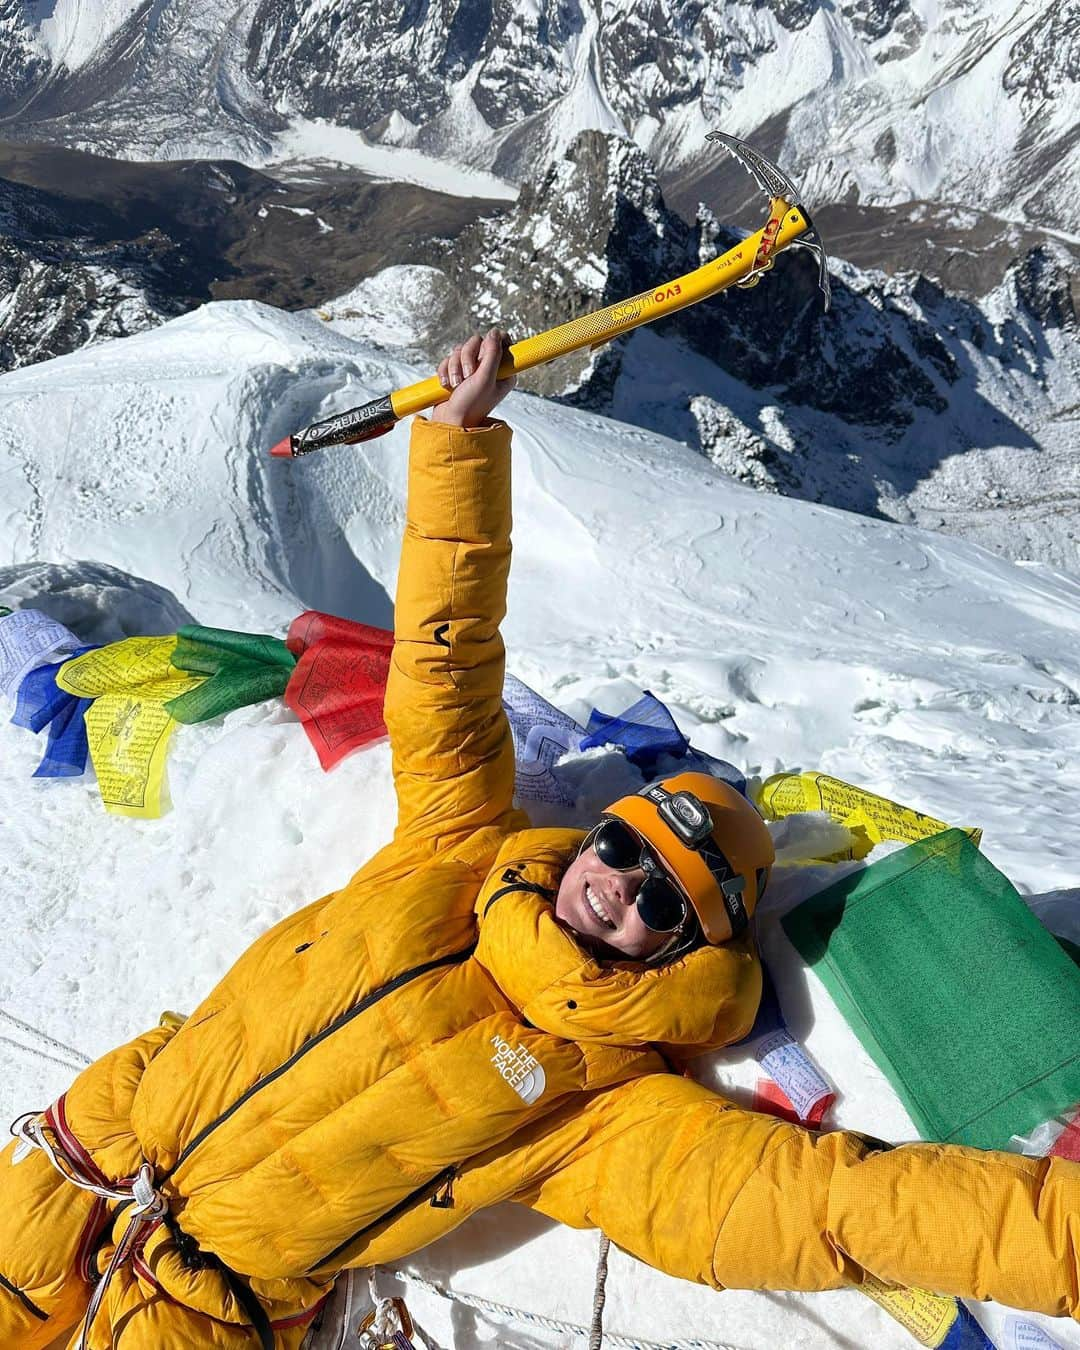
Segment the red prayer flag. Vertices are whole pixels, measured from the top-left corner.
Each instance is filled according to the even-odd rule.
[[[809,1115],[805,1120],[801,1120],[794,1106],[781,1087],[771,1079],[759,1079],[756,1085],[752,1107],[754,1111],[772,1115],[781,1119],[813,1129],[820,1128],[825,1115],[835,1100],[835,1094],[829,1094],[819,1099],[814,1105]]]
[[[299,657],[283,698],[301,720],[325,771],[330,769],[354,749],[386,735],[383,708],[394,634],[386,630],[315,611],[306,611],[291,624],[286,641],[287,648]]]
[[[1061,1134],[1050,1149],[1050,1156],[1063,1158],[1076,1162],[1080,1162],[1080,1108],[1072,1115]]]

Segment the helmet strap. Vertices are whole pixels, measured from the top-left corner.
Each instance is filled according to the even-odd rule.
[[[685,790],[673,793],[659,783],[653,783],[641,790],[641,794],[656,804],[659,816],[682,844],[700,854],[713,876],[720,891],[734,939],[741,936],[749,924],[749,916],[742,896],[746,886],[746,878],[735,871],[712,837],[713,821],[708,809],[695,794]]]

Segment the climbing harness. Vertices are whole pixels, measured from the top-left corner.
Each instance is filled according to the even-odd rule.
[[[105,1271],[97,1281],[84,1318],[76,1350],[87,1350],[89,1334],[110,1284],[118,1269],[130,1258],[137,1262],[140,1248],[160,1222],[167,1223],[183,1256],[185,1243],[193,1249],[193,1240],[181,1233],[169,1214],[168,1200],[156,1186],[152,1166],[143,1160],[134,1176],[109,1184],[67,1124],[63,1096],[44,1112],[23,1114],[11,1125],[11,1132],[17,1140],[14,1162],[36,1148],[62,1178],[96,1197],[97,1202],[89,1217],[80,1246],[79,1269],[89,1283],[95,1278],[91,1260],[91,1243],[108,1219],[107,1204],[115,1204],[127,1214],[128,1222]],[[275,1329],[315,1316],[321,1303],[282,1323],[273,1323],[246,1282],[211,1253],[197,1252],[200,1266],[211,1267],[219,1273],[248,1318],[263,1350],[275,1350]]]
[[[155,1187],[153,1171],[149,1163],[143,1162],[135,1176],[109,1186],[66,1126],[61,1100],[45,1113],[25,1113],[12,1124],[11,1131],[23,1146],[41,1151],[51,1165],[66,1181],[106,1202],[112,1201],[128,1209],[129,1221],[105,1272],[97,1283],[84,1318],[77,1350],[86,1350],[90,1330],[114,1274],[131,1253],[143,1229],[160,1221],[167,1211],[168,1202]],[[58,1143],[52,1144],[46,1133],[46,1125],[55,1136]],[[77,1162],[73,1154],[86,1161]]]

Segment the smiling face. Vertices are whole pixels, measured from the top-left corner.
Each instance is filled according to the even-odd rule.
[[[634,900],[646,876],[644,870],[617,871],[600,861],[591,845],[582,851],[562,876],[555,903],[555,917],[570,929],[588,947],[604,957],[642,960],[654,954],[669,941],[671,934],[653,932],[642,922]]]

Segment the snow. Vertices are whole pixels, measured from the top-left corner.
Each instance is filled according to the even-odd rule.
[[[28,24],[36,29],[38,37],[48,52],[55,68],[63,67],[72,72],[77,71],[100,54],[100,50],[116,31],[144,5],[144,0],[31,0],[24,7]]]
[[[452,195],[510,201],[517,198],[517,187],[492,173],[448,162],[406,145],[374,144],[361,132],[319,119],[311,120],[296,116],[292,118],[287,129],[275,136],[272,150],[265,157],[249,160],[255,167],[276,168],[288,171],[295,163],[330,162],[357,168],[379,179],[413,183]]]
[[[831,17],[831,48],[843,54],[845,80],[831,79],[828,89],[810,92],[795,104],[787,131],[792,149],[811,172],[799,182],[810,200],[842,200],[846,184],[856,185],[859,199],[886,204],[922,198],[952,201],[993,202],[1004,218],[1025,219],[1024,211],[1008,203],[1008,185],[1026,131],[1019,98],[1003,96],[1002,78],[1018,35],[1038,19],[1034,7],[1013,5],[1012,0],[993,0],[976,8],[923,5],[914,7],[926,32],[919,42],[890,60],[871,60],[869,45]],[[882,136],[891,138],[895,151],[888,161],[877,150]],[[830,146],[830,158],[816,166],[822,144]],[[804,49],[808,36],[799,33],[797,46]]]
[[[626,129],[621,119],[613,109],[604,91],[596,45],[599,23],[598,14],[590,8],[585,14],[585,21],[581,30],[571,41],[567,55],[572,64],[573,74],[570,88],[559,102],[549,133],[552,145],[563,149],[583,130],[592,129],[626,135]]]
[[[390,266],[363,280],[348,292],[320,306],[314,313],[335,331],[371,344],[393,348],[409,347],[420,340],[425,328],[425,318],[444,301],[449,284],[444,274],[438,268],[417,264]]]
[[[665,700],[694,743],[755,773],[819,767],[960,825],[982,825],[985,851],[1054,922],[1075,923],[1080,902],[1074,823],[1080,814],[1080,580],[1042,565],[1019,566],[966,541],[743,488],[685,445],[644,429],[517,393],[504,406],[514,431],[515,553],[505,633],[511,670],[572,715],[619,710],[646,688]],[[403,512],[408,427],[368,444],[283,463],[265,454],[288,431],[428,374],[342,322],[240,302],[211,304],[151,331],[0,377],[0,603],[43,607],[91,641],[172,629],[187,616],[206,624],[277,633],[309,605],[385,626],[390,617]],[[8,942],[0,977],[0,1008],[92,1056],[154,1024],[163,1008],[190,1009],[249,942],[286,912],[342,884],[391,833],[394,815],[387,745],[362,750],[326,776],[292,713],[276,700],[176,734],[167,763],[172,810],[157,822],[107,816],[91,780],[32,780],[42,745],[26,731],[0,724],[0,818],[5,821],[2,900]],[[707,1291],[660,1275],[614,1252],[605,1324],[609,1332],[657,1339],[694,1336],[739,1347],[910,1347],[908,1335],[856,1292],[808,1296]],[[401,1264],[450,1288],[580,1324],[589,1320],[596,1239],[502,1206]],[[799,868],[779,875],[760,925],[763,948],[799,1017],[794,1029],[841,1090],[833,1121],[897,1140],[914,1137],[911,1122],[812,974],[800,968],[776,915],[821,876]],[[454,1348],[570,1346],[568,1338],[457,1307],[410,1287],[408,1302],[425,1333]],[[68,1082],[64,1067],[1,1042],[0,1119],[47,1104]],[[580,766],[584,816],[602,806],[626,767],[608,754]],[[711,1059],[706,1080],[743,1101],[756,1076],[736,1051]],[[977,1303],[974,1312],[1003,1345],[1005,1309]],[[1080,1347],[1080,1328],[1040,1319],[1061,1347]],[[375,309],[378,287],[350,298]]]
[[[381,144],[404,146],[411,144],[419,129],[418,125],[407,118],[396,108],[391,112],[381,138]]]

